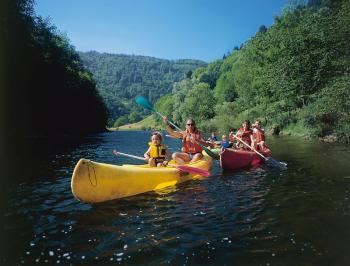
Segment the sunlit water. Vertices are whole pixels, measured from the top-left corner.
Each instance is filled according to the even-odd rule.
[[[37,264],[132,265],[343,265],[348,265],[350,258],[350,146],[327,144],[295,138],[282,138],[268,139],[274,158],[288,163],[288,170],[282,171],[262,165],[254,169],[245,169],[238,171],[223,172],[216,161],[213,166],[209,179],[189,181],[176,186],[123,199],[92,205],[77,201],[71,193],[70,182],[72,172],[77,161],[82,158],[113,164],[141,163],[132,159],[112,156],[112,149],[141,156],[147,148],[149,131],[102,133],[85,138],[74,145],[60,145],[51,151],[42,152],[30,157],[24,166],[26,175],[19,178],[21,182],[12,191],[10,200],[2,211],[3,221],[0,234],[4,236],[0,263],[4,265]],[[181,146],[178,140],[166,139],[166,143],[175,151]]]

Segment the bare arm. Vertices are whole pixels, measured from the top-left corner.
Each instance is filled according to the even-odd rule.
[[[207,147],[209,146],[213,146],[214,145],[210,142],[205,141],[203,138],[201,133],[200,132],[200,137],[195,139],[195,141]]]
[[[256,148],[256,146],[255,141],[252,134],[250,136],[251,144],[250,146],[253,148],[254,151]]]
[[[181,139],[183,138],[183,134],[179,132],[175,131],[171,128],[169,123],[167,117],[163,117],[163,120],[166,126],[166,129],[169,134],[170,135],[175,137]]]
[[[144,155],[145,159],[145,160],[149,160],[150,158],[150,154],[149,156],[151,148],[150,146],[147,151],[146,151]]]

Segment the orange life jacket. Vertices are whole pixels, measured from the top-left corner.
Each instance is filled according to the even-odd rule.
[[[183,134],[183,141],[182,139],[183,144],[183,148],[182,150],[187,153],[198,153],[202,152],[202,148],[195,142],[195,138],[197,140],[202,140],[202,136],[199,130],[198,129],[194,129],[196,130],[192,133],[190,133],[187,129]]]
[[[258,143],[262,141],[265,141],[265,135],[263,131],[264,130],[259,129],[261,130],[257,129],[254,129],[253,132],[253,137],[255,141],[256,142]]]

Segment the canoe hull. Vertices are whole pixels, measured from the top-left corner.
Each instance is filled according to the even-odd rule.
[[[238,150],[229,148],[225,149],[224,149],[220,155],[220,164],[223,170],[232,170],[249,167],[258,165],[259,164],[264,161],[264,159],[253,151],[242,150]],[[269,149],[259,152],[262,154],[266,157],[270,157],[271,153]]]
[[[106,201],[135,195],[149,191],[160,189],[181,183],[191,179],[201,178],[199,175],[182,172],[175,168],[171,167],[150,167],[147,165],[124,165],[120,166],[95,162],[85,159],[80,159],[77,164],[74,170],[71,181],[71,187],[73,195],[80,201],[92,203]],[[207,170],[211,168],[212,161],[210,157],[204,156],[202,160],[187,165]]]

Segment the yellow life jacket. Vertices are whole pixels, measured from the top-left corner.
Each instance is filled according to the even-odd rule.
[[[153,158],[161,159],[165,159],[166,155],[166,149],[167,147],[163,145],[155,145],[150,142],[149,141],[149,145],[151,148],[149,154],[150,157]]]

